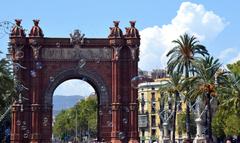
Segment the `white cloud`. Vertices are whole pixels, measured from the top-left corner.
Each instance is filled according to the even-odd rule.
[[[95,91],[91,85],[84,81],[75,79],[73,80],[68,80],[64,82],[57,87],[54,92],[54,95],[67,95],[65,96],[72,95],[76,95],[87,96],[91,94],[91,93]]]
[[[207,11],[202,4],[196,4],[189,2],[183,2],[177,12],[177,15],[172,19],[171,23],[166,25],[149,27],[144,29],[140,31],[141,37],[140,56],[140,60],[139,67],[144,70],[151,70],[155,68],[165,68],[167,59],[166,54],[173,46],[172,44],[172,40],[177,39],[181,34],[186,33],[192,34],[196,36],[200,42],[214,39],[225,27],[228,23],[224,21],[224,19],[217,15],[212,11]]]

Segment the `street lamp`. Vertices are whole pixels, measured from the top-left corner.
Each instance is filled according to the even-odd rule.
[[[77,128],[78,124],[77,111],[77,106],[76,104],[76,108],[75,113],[76,115],[75,122],[76,120],[75,125],[75,139],[77,143],[78,140],[78,126]]]

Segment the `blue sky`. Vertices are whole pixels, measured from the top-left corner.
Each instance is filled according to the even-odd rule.
[[[33,24],[31,19],[40,19],[40,25],[44,33],[45,37],[69,37],[69,34],[75,29],[80,29],[88,37],[107,37],[113,20],[120,20],[120,27],[124,30],[129,25],[128,21],[133,20],[137,21],[136,27],[139,29],[141,36],[140,58],[139,67],[144,70],[151,70],[157,68],[164,68],[166,64],[167,59],[165,55],[168,50],[172,47],[171,41],[180,35],[185,32],[196,35],[201,43],[205,45],[211,54],[220,60],[224,64],[228,64],[240,59],[240,42],[239,38],[240,32],[240,20],[238,16],[240,9],[239,10],[240,1],[235,0],[223,0],[219,1],[215,0],[208,1],[204,0],[192,0],[188,1],[182,0],[130,0],[113,1],[107,0],[53,0],[49,1],[45,0],[37,1],[25,0],[19,1],[15,0],[5,0],[1,2],[0,17],[0,21],[8,20],[13,22],[16,17],[22,19],[22,26],[29,31]],[[6,35],[0,39],[0,50],[6,53],[8,36]],[[64,89],[60,92],[66,92]]]

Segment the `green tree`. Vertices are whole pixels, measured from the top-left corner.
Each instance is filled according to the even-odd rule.
[[[97,108],[98,106],[97,101],[97,97],[95,96],[89,96],[89,97],[85,99],[80,101],[73,107],[69,109],[61,111],[56,117],[55,122],[53,129],[53,132],[56,137],[60,137],[62,139],[66,136],[76,137],[76,128],[77,126],[78,137],[80,134],[80,139],[82,142],[82,135],[88,135],[88,132],[90,137],[96,138],[97,132]]]
[[[218,91],[217,89],[218,94],[217,98],[219,104],[217,114],[214,116],[213,121],[213,129],[214,133],[217,137],[233,135],[237,135],[238,136],[238,140],[240,141],[240,137],[239,133],[240,127],[238,126],[240,121],[240,82],[239,84],[240,78],[240,70],[239,72],[240,64],[239,60],[238,62],[231,64],[227,65],[230,71],[227,72],[223,71],[219,73],[218,80]]]
[[[224,132],[225,122],[225,117],[220,110],[217,110],[217,111],[213,117],[212,126],[213,131],[213,135],[217,137],[218,139],[223,140],[225,137],[226,136]]]
[[[189,78],[190,72],[193,67],[192,63],[199,55],[206,56],[204,55],[208,55],[208,51],[206,50],[205,46],[201,45],[198,40],[194,36],[190,37],[189,35],[185,33],[184,35],[181,35],[179,39],[173,41],[174,45],[175,44],[177,45],[167,53],[167,57],[170,56],[170,57],[167,63],[168,67],[168,72],[172,72],[175,71],[186,74],[185,75],[185,78]],[[186,122],[187,136],[187,140],[189,140],[191,139],[190,132],[190,111],[188,106],[187,105],[186,112]],[[186,104],[188,105],[188,100],[186,100]]]
[[[176,119],[177,126],[177,130],[179,135],[183,135],[181,134],[186,133],[185,120],[186,122],[186,113],[182,112],[181,112],[177,114],[177,121]],[[194,136],[196,133],[196,125],[194,119],[194,114],[191,113],[190,116],[190,132],[191,136]]]
[[[233,73],[238,74],[240,74],[240,60],[232,64],[228,64],[227,66],[229,70]]]
[[[6,59],[4,58],[0,60],[0,117],[7,109],[12,104],[14,97],[15,94],[14,87],[13,77],[11,65],[9,61]],[[5,115],[9,115],[11,114],[7,114]],[[1,50],[0,53],[1,55]],[[10,119],[9,117],[8,119]],[[0,121],[1,123],[1,119]]]
[[[227,136],[231,136],[233,135],[240,136],[240,121],[239,116],[236,115],[236,114],[232,114],[228,116],[225,121],[225,126],[224,131]]]
[[[173,127],[172,142],[174,143],[175,141],[176,122],[176,116],[177,106],[177,102],[179,99],[179,93],[183,91],[184,83],[182,79],[182,74],[180,73],[175,72],[171,72],[170,75],[169,79],[164,81],[167,83],[162,85],[161,85],[159,89],[159,90],[163,92],[167,92],[171,95],[172,93],[174,96],[174,105],[173,116],[173,120],[172,129]]]
[[[210,102],[211,98],[211,96],[216,96],[216,88],[215,84],[216,82],[216,78],[215,78],[219,70],[220,70],[221,64],[220,64],[218,59],[214,59],[213,57],[209,56],[207,57],[198,59],[194,64],[195,70],[193,71],[197,74],[191,79],[191,84],[194,85],[190,92],[193,97],[195,98],[199,96],[205,95],[206,99],[206,103],[208,111],[208,136],[211,141],[212,141],[212,125],[211,127],[212,121],[212,110]]]

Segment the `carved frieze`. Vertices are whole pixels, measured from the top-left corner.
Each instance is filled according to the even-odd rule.
[[[41,54],[41,56],[43,60],[77,60],[79,59],[94,60],[98,59],[103,60],[111,60],[112,52],[112,50],[111,49],[95,48],[70,48],[57,48],[59,49],[51,48],[43,48]]]

